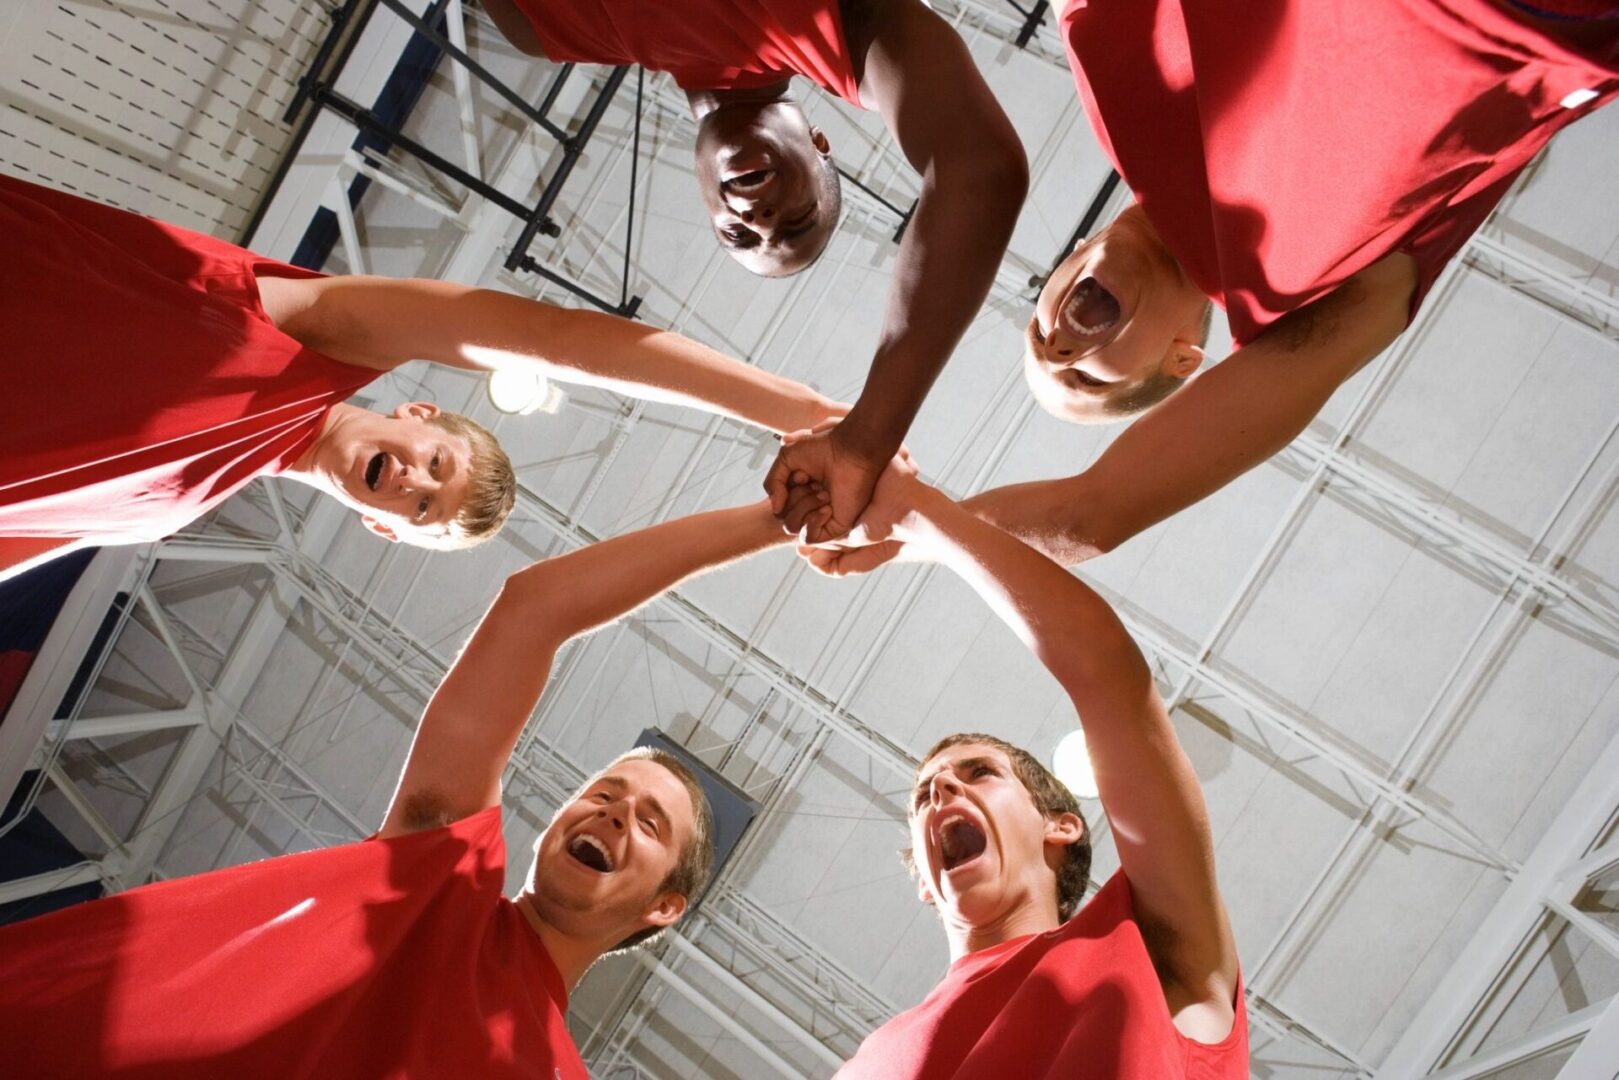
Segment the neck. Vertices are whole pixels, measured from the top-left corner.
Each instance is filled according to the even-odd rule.
[[[1053,894],[1040,901],[1030,898],[1012,906],[1009,911],[983,923],[975,924],[947,920],[946,927],[950,946],[952,962],[972,953],[1023,937],[1046,932],[1060,925],[1055,898]]]
[[[577,985],[589,969],[617,940],[604,942],[586,939],[566,932],[554,926],[542,917],[534,906],[531,894],[524,892],[515,902],[530,927],[540,939],[558,970],[570,999]]]
[[[761,87],[749,88],[687,90],[686,94],[693,117],[699,120],[722,107],[737,104],[761,105],[776,102],[791,103],[790,87],[788,79]]]
[[[330,442],[335,432],[355,416],[366,411],[339,401],[332,405],[324,418],[318,435],[281,475],[315,487],[330,494],[335,494],[335,488],[329,477],[320,469],[318,462],[322,449]]]

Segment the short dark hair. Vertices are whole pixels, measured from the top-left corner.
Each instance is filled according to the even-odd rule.
[[[1190,376],[1178,377],[1159,371],[1107,401],[1105,411],[1112,416],[1130,416],[1144,411],[1159,403],[1183,386]],[[1202,317],[1198,346],[1206,348],[1211,328],[1213,306],[1212,302],[1205,302]]]
[[[641,746],[622,754],[580,787],[581,792],[607,771],[626,760],[648,760],[660,765],[676,777],[685,788],[693,808],[693,822],[690,835],[681,850],[675,865],[658,887],[658,893],[675,892],[687,898],[689,911],[706,888],[712,875],[715,860],[714,819],[710,805],[698,778],[686,764],[670,753],[653,747]],[[617,953],[654,943],[667,928],[654,926],[642,929],[620,941],[607,952]]]
[[[1027,751],[995,736],[981,733],[957,733],[941,739],[924,754],[918,767],[917,778],[926,763],[945,750],[965,744],[983,744],[999,749],[1007,756],[1014,774],[1029,794],[1037,810],[1049,820],[1069,812],[1079,817],[1083,827],[1082,837],[1068,846],[1056,877],[1059,920],[1065,921],[1076,912],[1086,893],[1092,858],[1091,834],[1077,797],[1035,757]],[[914,854],[908,846],[899,853],[908,870],[916,875]]]

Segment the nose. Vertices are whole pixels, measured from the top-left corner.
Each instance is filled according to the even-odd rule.
[[[413,465],[401,462],[398,482],[399,491],[403,494],[434,494],[441,484],[428,470],[418,468]]]
[[[621,832],[624,832],[624,816],[616,804],[612,806],[605,806],[596,812],[596,816],[611,822],[613,827]]]
[[[962,786],[956,776],[951,771],[941,771],[935,775],[930,786],[930,797],[933,804],[937,806],[962,793]]]

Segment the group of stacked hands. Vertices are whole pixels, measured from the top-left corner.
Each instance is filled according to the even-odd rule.
[[[0,930],[0,1045],[17,1076],[586,1076],[564,1022],[568,993],[602,954],[651,942],[698,898],[712,869],[711,815],[694,775],[672,756],[640,750],[611,762],[555,813],[520,897],[504,898],[499,778],[561,645],[632,610],[694,574],[790,541],[825,574],[863,573],[899,557],[940,562],[965,579],[1061,682],[1081,717],[1122,869],[1086,903],[1090,838],[1078,801],[1028,753],[987,733],[952,736],[923,754],[911,801],[909,860],[923,900],[938,909],[954,962],[928,999],[873,1032],[841,1077],[1246,1077],[1246,1022],[1235,946],[1218,890],[1203,798],[1140,653],[1108,605],[1062,566],[1099,554],[1216,490],[1288,443],[1340,385],[1402,332],[1440,271],[1554,132],[1619,94],[1619,8],[1610,0],[1402,0],[1133,3],[1068,0],[1058,24],[1089,120],[1135,201],[1072,252],[1045,283],[1027,328],[1024,374],[1040,406],[1065,421],[1135,420],[1084,473],[951,499],[925,483],[901,443],[937,375],[987,294],[1028,187],[1024,149],[962,42],[921,0],[687,0],[623,10],[609,0],[483,0],[484,9],[517,48],[560,62],[636,63],[673,73],[698,120],[695,173],[720,243],[751,271],[780,276],[814,262],[836,228],[841,197],[829,145],[788,93],[795,73],[882,117],[922,180],[865,388],[850,407],[679,336],[620,319],[442,282],[322,276],[171,226],[0,174],[0,300],[12,406],[0,469],[0,571],[9,576],[80,545],[160,539],[260,475],[283,475],[329,492],[384,537],[443,549],[473,545],[497,532],[516,498],[511,463],[483,427],[419,401],[382,416],[343,402],[357,388],[414,357],[465,369],[512,367],[731,416],[783,433],[761,502],[658,524],[535,564],[509,578],[426,709],[381,831],[372,840],[144,887]],[[1225,308],[1237,351],[1200,376],[1212,302]]]

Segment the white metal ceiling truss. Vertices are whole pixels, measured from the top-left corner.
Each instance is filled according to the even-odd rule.
[[[1273,464],[1298,487],[1211,624],[1189,637],[1126,595],[1106,590],[1149,656],[1177,714],[1213,728],[1250,727],[1262,753],[1325,765],[1352,795],[1351,825],[1321,865],[1298,868],[1310,879],[1268,941],[1242,943],[1255,1039],[1313,1047],[1334,1075],[1474,1077],[1557,1053],[1567,1077],[1619,1054],[1619,1000],[1596,1002],[1497,1046],[1486,1040],[1516,991],[1561,935],[1578,934],[1619,957],[1619,936],[1580,905],[1593,883],[1619,866],[1619,739],[1609,741],[1558,818],[1525,858],[1482,836],[1424,784],[1436,758],[1530,619],[1607,652],[1619,652],[1619,615],[1603,582],[1582,578],[1574,558],[1619,489],[1619,411],[1532,536],[1509,535],[1382,461],[1360,436],[1463,280],[1490,280],[1609,344],[1619,339],[1619,304],[1596,283],[1559,270],[1487,226],[1439,282],[1414,325],[1361,385],[1344,419],[1306,431]],[[345,514],[323,502],[304,513],[268,482],[244,495],[272,528],[247,536],[231,521],[209,523],[160,545],[131,573],[138,611],[128,632],[160,640],[187,698],[176,707],[69,719],[50,728],[38,757],[50,782],[106,849],[102,858],[0,888],[0,902],[94,879],[116,890],[161,876],[186,807],[209,796],[231,803],[242,819],[218,864],[240,857],[242,838],[273,819],[295,849],[357,839],[374,827],[247,714],[250,693],[277,642],[295,626],[335,657],[292,721],[293,731],[317,721],[311,709],[329,681],[348,678],[400,700],[394,715],[410,726],[446,669],[441,652],[325,561]],[[1227,660],[1225,650],[1311,512],[1324,503],[1347,509],[1495,594],[1393,755],[1361,748]],[[753,830],[692,920],[657,953],[603,968],[613,985],[580,1033],[586,1057],[602,1076],[663,1075],[646,1039],[668,1004],[692,1007],[752,1054],[760,1075],[823,1076],[897,1006],[747,891],[747,871],[763,854],[763,830]],[[1494,908],[1390,1051],[1373,1059],[1337,1035],[1333,1016],[1299,1016],[1287,980],[1378,844],[1428,828],[1507,884]],[[802,788],[838,739],[903,787],[917,752],[854,713],[854,707],[938,576],[924,568],[895,590],[856,592],[845,619],[877,628],[858,663],[813,674],[773,654],[687,593],[673,593],[602,637],[637,634],[653,619],[718,655],[712,705],[733,696],[753,702],[740,733],[721,736],[698,716],[686,741],[773,812]],[[480,281],[508,239],[508,222],[479,198],[427,180],[407,162],[348,151],[353,131],[324,118],[310,140],[324,165],[297,164],[287,184],[290,210],[272,208],[264,246],[284,256],[314,200],[335,210],[349,268],[366,269],[370,255],[345,195],[352,176],[364,174],[462,234],[444,262],[443,277]],[[612,683],[614,648],[571,646],[558,657],[551,688],[522,737],[505,776],[508,808],[544,817],[592,766],[565,750],[590,687]],[[606,433],[591,473],[567,505],[541,490],[525,490],[513,526],[542,555],[594,541],[585,524],[649,411],[627,400],[596,416]],[[1035,419],[1013,364],[944,458],[926,465],[958,494],[992,485]],[[611,142],[557,211],[569,216],[556,258],[594,287],[607,287],[626,208],[604,228],[595,208],[615,208],[630,146]],[[154,730],[179,732],[179,743],[155,784],[123,769],[120,779],[143,803],[134,827],[120,828],[59,764],[63,753]],[[262,567],[248,614],[226,643],[189,621],[151,577],[165,561]],[[891,138],[862,128],[840,143],[839,161],[878,197],[850,189],[843,233],[890,229],[917,186]],[[464,168],[507,192],[531,191],[544,166],[543,142],[525,133],[492,149],[480,124],[476,88],[450,63],[455,139]],[[823,308],[852,256],[849,244],[794,281],[758,339],[761,365],[782,371]],[[701,419],[695,448],[646,517],[662,521],[693,495],[704,506],[718,474],[704,469],[710,450],[754,439],[726,421]],[[999,0],[968,0],[939,8],[971,43],[1015,41],[1024,17]],[[693,287],[656,321],[700,336],[699,311],[724,257],[710,249]],[[1052,252],[1004,262],[990,304],[1025,305]],[[690,128],[684,104],[666,78],[650,78],[645,109],[669,130]],[[1062,70],[1063,53],[1048,26],[1035,37],[1030,56]],[[1030,148],[1036,183],[1062,170],[1050,144]],[[422,582],[422,563],[388,605],[399,613]],[[1070,93],[1057,123],[1084,124]],[[334,740],[350,719],[347,705],[328,722]],[[397,26],[366,30],[399,48]],[[382,577],[400,565],[393,550],[378,561]],[[233,217],[218,211],[208,223],[228,233]],[[465,48],[460,19],[450,18],[451,40]],[[582,102],[586,89],[575,85],[563,109]],[[817,99],[811,117],[837,110]],[[169,206],[138,207],[174,219]]]

